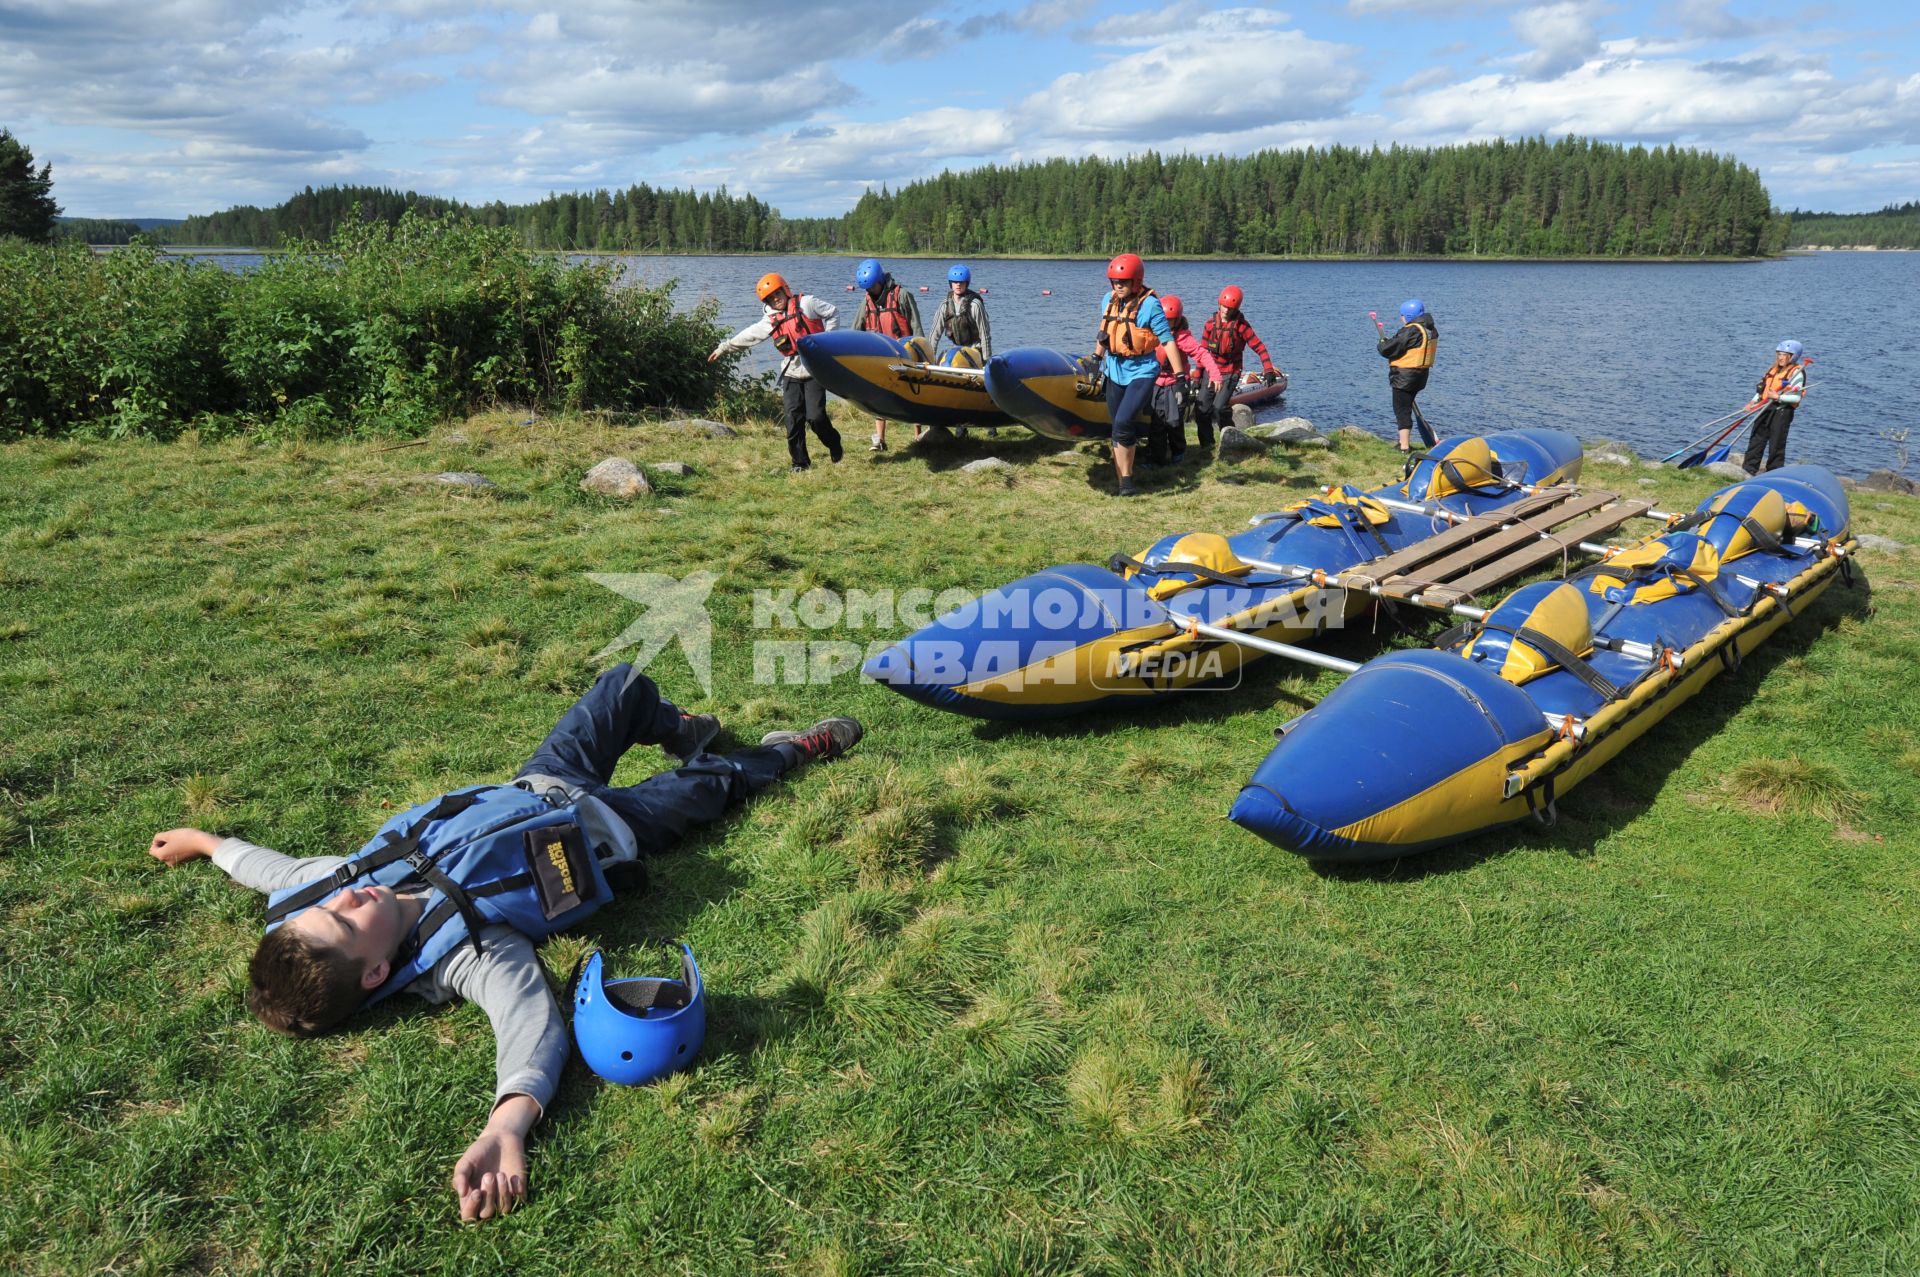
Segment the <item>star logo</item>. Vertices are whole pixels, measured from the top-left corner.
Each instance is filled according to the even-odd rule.
[[[702,571],[680,578],[654,573],[613,574],[589,573],[587,578],[646,609],[611,643],[595,655],[596,660],[638,645],[639,651],[630,658],[634,671],[642,671],[676,639],[704,694],[711,696],[711,648],[712,622],[705,605],[719,574]]]

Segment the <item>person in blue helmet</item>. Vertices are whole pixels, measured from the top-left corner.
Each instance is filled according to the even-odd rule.
[[[923,332],[919,311],[914,296],[900,286],[877,259],[869,258],[860,263],[855,274],[855,284],[864,294],[855,324],[856,330],[876,332],[892,338],[903,339],[919,335]],[[886,420],[876,417],[870,451],[886,451]],[[920,428],[916,427],[915,437],[919,438]]]
[[[1742,458],[1742,467],[1748,475],[1779,468],[1785,463],[1788,430],[1806,390],[1804,346],[1796,340],[1785,340],[1777,345],[1773,363],[1756,384],[1754,403],[1761,406],[1752,423],[1750,436]]]
[[[992,357],[991,336],[984,299],[971,288],[971,271],[967,265],[958,263],[950,267],[947,275],[949,290],[936,314],[932,330],[937,355],[939,342],[944,339],[955,347],[977,347],[980,367]],[[968,433],[964,427],[955,432],[963,437]],[[997,430],[989,429],[989,435],[997,435]]]
[[[268,930],[250,964],[249,1006],[267,1027],[297,1038],[323,1033],[359,1009],[402,990],[435,1004],[464,996],[485,1010],[496,1035],[496,1085],[489,1119],[454,1167],[453,1185],[462,1219],[488,1218],[512,1209],[527,1193],[526,1134],[548,1106],[569,1053],[569,1037],[534,950],[534,940],[576,924],[604,904],[622,880],[640,875],[639,857],[667,850],[692,828],[717,821],[730,808],[806,764],[842,754],[864,734],[855,719],[829,718],[808,729],[767,733],[760,746],[722,755],[707,751],[721,727],[716,717],[680,712],[646,676],[624,664],[607,671],[560,720],[510,784],[480,785],[454,791],[396,815],[355,855],[294,858],[242,840],[185,827],[156,834],[148,853],[170,868],[205,856],[239,883],[269,895]],[[656,744],[681,765],[635,785],[612,786],[613,771],[628,748]]]
[[[1378,343],[1378,352],[1389,361],[1389,380],[1392,393],[1392,406],[1398,431],[1398,447],[1403,454],[1411,451],[1411,430],[1417,413],[1416,397],[1426,385],[1437,354],[1437,325],[1421,299],[1413,298],[1402,303],[1399,310],[1403,323],[1394,333],[1382,336]]]
[[[1108,266],[1109,292],[1105,297],[1096,344],[1112,426],[1112,449],[1119,497],[1131,497],[1138,491],[1132,478],[1136,453],[1145,424],[1137,419],[1146,410],[1163,367],[1158,351],[1165,349],[1165,369],[1183,412],[1193,390],[1187,374],[1187,359],[1157,297],[1144,284],[1144,262],[1136,254],[1117,255]]]

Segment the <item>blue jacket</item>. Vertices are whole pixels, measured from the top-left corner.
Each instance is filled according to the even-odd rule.
[[[395,815],[363,848],[327,877],[275,892],[268,898],[268,931],[355,883],[428,889],[421,917],[394,957],[390,977],[367,997],[368,1006],[405,987],[463,942],[479,947],[479,933],[487,924],[506,924],[535,940],[567,928],[595,912],[612,896],[605,874],[573,806],[553,806],[539,796],[506,784],[460,789]]]

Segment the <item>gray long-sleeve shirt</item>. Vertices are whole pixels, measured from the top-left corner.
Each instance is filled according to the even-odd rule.
[[[509,1095],[522,1094],[532,1098],[545,1113],[571,1050],[567,1028],[547,984],[531,939],[513,928],[495,924],[481,930],[482,953],[475,955],[472,945],[459,945],[404,990],[436,1005],[461,996],[478,1005],[488,1015],[496,1040],[496,1104]],[[214,864],[244,886],[266,893],[312,881],[336,870],[348,858],[339,856],[296,858],[230,836],[211,853]]]

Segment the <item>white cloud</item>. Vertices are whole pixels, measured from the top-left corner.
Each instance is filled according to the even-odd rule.
[[[1607,9],[1591,0],[1560,0],[1556,3],[1527,8],[1517,13],[1510,20],[1516,35],[1531,48],[1519,63],[1525,74],[1547,78],[1579,66],[1599,50],[1599,40],[1594,20]]]

